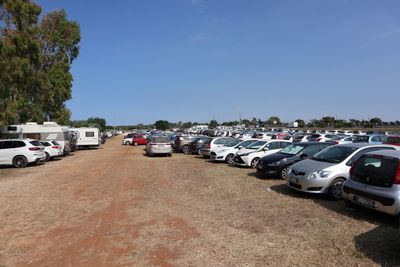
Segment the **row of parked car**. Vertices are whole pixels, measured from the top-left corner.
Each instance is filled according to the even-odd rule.
[[[246,139],[227,137],[189,136],[177,136],[173,143],[173,149],[178,152],[198,154],[213,161],[219,161],[238,166],[254,168],[259,176],[270,177],[279,177],[285,180],[285,184],[293,190],[309,194],[325,194],[334,200],[344,199],[349,206],[361,206],[394,215],[400,223],[400,136],[387,136],[380,134],[367,134],[346,136],[339,139],[351,137],[352,139],[341,143],[332,136],[319,136],[316,140],[312,133],[302,135],[312,137],[305,140],[297,141],[293,137],[281,139],[264,137],[263,139],[252,138]],[[378,140],[373,139],[374,136],[383,137]]]

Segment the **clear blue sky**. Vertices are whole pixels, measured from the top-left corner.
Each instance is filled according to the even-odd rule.
[[[329,115],[344,119],[355,118],[359,119],[377,116],[387,120],[400,120],[400,0],[337,0],[333,1],[309,0],[141,0],[120,0],[116,1],[90,0],[36,0],[46,12],[61,8],[66,10],[70,19],[75,20],[80,24],[82,37],[80,54],[72,69],[74,77],[73,99],[67,103],[72,112],[72,119],[85,119],[92,116],[104,117],[109,124],[124,124],[151,123],[159,119],[174,121],[209,121],[214,115],[218,121],[237,120],[240,113],[244,119],[254,117],[265,119],[272,115],[277,115],[284,121],[292,121],[298,118],[311,119]]]

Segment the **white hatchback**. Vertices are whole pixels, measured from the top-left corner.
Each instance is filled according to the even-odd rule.
[[[43,146],[39,141],[30,139],[8,139],[4,140],[0,140],[0,165],[12,165],[17,168],[26,167],[30,163],[36,163],[46,159],[45,150]]]
[[[247,166],[255,168],[257,164],[259,159],[267,155],[275,153],[288,146],[292,144],[290,141],[284,140],[261,140],[251,144],[247,147],[238,151],[235,155],[234,160],[234,164],[240,166]]]

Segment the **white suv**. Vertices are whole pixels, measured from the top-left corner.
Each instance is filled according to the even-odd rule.
[[[46,156],[44,148],[40,142],[36,140],[28,139],[18,140],[20,139],[9,139],[5,140],[0,140],[0,165],[12,165],[17,168],[26,167],[30,163],[35,163],[46,159]]]

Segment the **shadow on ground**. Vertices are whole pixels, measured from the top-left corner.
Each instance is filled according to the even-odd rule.
[[[325,208],[333,211],[342,215],[350,217],[357,220],[370,222],[369,223],[382,225],[393,228],[396,226],[393,216],[381,213],[376,211],[361,207],[356,206],[355,207],[348,207],[343,200],[333,200],[329,199],[326,195],[320,194],[309,194],[301,192],[296,191],[290,188],[284,184],[272,186],[270,188],[271,190],[281,194],[296,198],[309,199],[315,203],[320,205]]]
[[[392,227],[381,225],[370,231],[359,235],[354,238],[354,240],[357,251],[361,253],[372,260],[376,263],[382,266],[400,266],[400,232]]]

